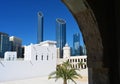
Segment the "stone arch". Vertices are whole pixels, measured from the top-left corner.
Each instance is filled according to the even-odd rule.
[[[117,64],[115,63],[111,64],[113,63],[111,61],[115,60],[118,58],[114,58],[115,52],[111,50],[116,47],[115,46],[114,42],[115,40],[115,36],[113,26],[114,26],[113,21],[114,16],[113,14],[113,10],[112,8],[108,8],[112,6],[112,4],[109,4],[107,3],[111,1],[109,0],[73,0],[62,0],[62,1],[68,8],[73,15],[76,20],[83,35],[83,38],[86,46],[87,52],[87,63],[89,70],[90,75],[89,80],[89,84],[112,84],[112,82],[111,82],[113,74],[115,74],[116,75],[118,71],[117,70],[119,69],[114,69],[115,67],[116,66],[112,64]],[[115,76],[114,81],[120,80],[117,78],[118,76],[119,75]],[[116,73],[112,72],[115,71]],[[91,72],[93,73],[90,73]]]
[[[89,66],[97,66],[97,67],[102,66],[101,62],[100,61],[102,60],[103,50],[102,42],[100,33],[99,31],[97,22],[91,9],[85,0],[63,0],[63,1],[69,9],[75,18],[82,33],[83,37],[87,50],[87,52],[88,60],[92,60],[90,61],[88,61],[88,67]],[[94,63],[92,62],[97,62],[97,65],[93,65]],[[95,45],[92,45],[93,44]],[[95,53],[96,52],[98,53]],[[100,56],[97,56],[98,55]],[[100,58],[97,58],[98,57]],[[99,63],[99,66],[98,65]]]

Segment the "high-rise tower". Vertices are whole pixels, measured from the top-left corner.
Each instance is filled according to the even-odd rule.
[[[5,52],[10,50],[9,45],[9,35],[5,33],[0,32],[0,58],[4,58],[4,54]]]
[[[43,16],[42,12],[38,12],[38,25],[37,38],[37,43],[39,43],[43,41]]]
[[[73,55],[80,55],[80,34],[79,33],[75,33],[73,36]]]
[[[66,21],[62,19],[58,18],[56,20],[56,35],[57,47],[59,48],[60,52],[60,58],[63,58],[63,47],[65,46],[66,42]]]

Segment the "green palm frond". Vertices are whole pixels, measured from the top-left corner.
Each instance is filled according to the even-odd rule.
[[[72,80],[75,84],[77,83],[73,80],[76,79],[79,77],[81,78],[83,77],[79,74],[78,74],[76,69],[71,67],[73,66],[67,61],[65,63],[64,61],[62,65],[58,65],[56,69],[57,70],[53,72],[49,75],[48,79],[55,78],[55,82],[56,81],[60,78],[61,78],[65,81],[64,82],[68,80]]]
[[[70,80],[71,80],[76,84],[77,84],[74,79],[71,78]]]

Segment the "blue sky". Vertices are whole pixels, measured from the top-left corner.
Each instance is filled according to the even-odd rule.
[[[36,43],[37,41],[37,27],[38,23],[37,12],[40,11],[43,13],[44,17],[44,40],[55,40],[56,36],[55,37],[56,25],[56,18],[62,18],[66,20],[66,25],[67,33],[66,31],[67,37],[67,42],[70,46],[74,45],[72,44],[73,40],[73,34],[76,33],[80,32],[80,31],[76,22],[72,15],[66,7],[61,1],[62,0],[0,0],[0,32],[4,32],[10,35],[10,36],[14,36],[18,37],[22,39],[22,43],[23,45],[27,45],[31,43]],[[80,42],[81,46],[83,44],[82,37],[80,37]]]

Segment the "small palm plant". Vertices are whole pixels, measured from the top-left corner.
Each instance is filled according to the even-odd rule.
[[[52,72],[49,76],[49,79],[53,78],[57,79],[54,81],[56,81],[60,78],[64,79],[63,80],[63,84],[67,84],[67,80],[71,80],[76,84],[75,80],[73,80],[80,77],[81,78],[83,77],[79,74],[77,72],[75,68],[72,68],[72,65],[67,61],[62,64],[57,66],[57,67],[56,71]]]

